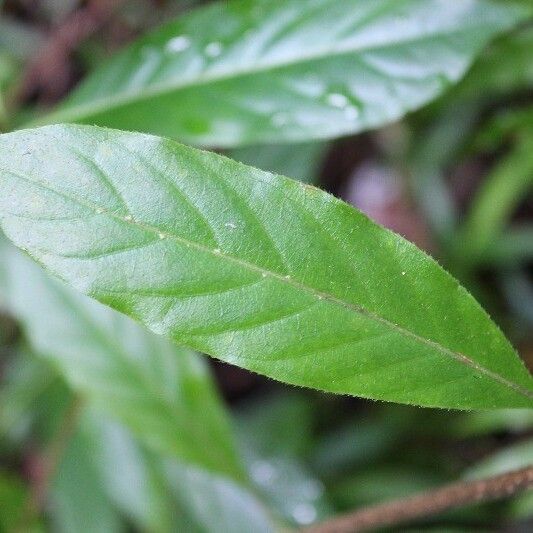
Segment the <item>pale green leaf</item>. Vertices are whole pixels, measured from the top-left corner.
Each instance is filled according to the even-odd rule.
[[[70,442],[53,481],[50,491],[50,497],[49,510],[54,532],[63,533],[69,533],[81,531],[89,533],[120,533],[124,531],[119,515],[108,498],[102,483],[102,478],[94,455],[89,452],[95,444],[90,442],[90,435],[86,435],[83,431],[79,431]]]
[[[33,348],[56,367],[74,389],[85,394],[94,406],[118,418],[155,449],[238,479],[242,479],[242,471],[233,444],[227,421],[204,364],[197,354],[177,347],[161,338],[150,334],[128,319],[77,293],[63,284],[50,278],[34,264],[11,247],[5,245],[0,248],[2,256],[2,268],[7,271],[7,284],[2,289],[7,292],[9,308],[21,322]]]
[[[151,454],[140,445],[126,428],[99,417],[97,413],[89,413],[88,425],[96,445],[86,451],[97,461],[107,495],[126,516],[143,531],[166,533],[187,531],[203,533],[225,531],[273,531],[271,519],[253,494],[234,482],[203,470],[193,469],[186,465],[178,465],[172,461],[170,466],[164,456]]]
[[[493,454],[485,458],[467,470],[464,477],[468,479],[480,479],[503,474],[510,471],[527,467],[533,465],[533,440],[529,439],[500,450]]]
[[[335,137],[377,127],[395,120],[433,99],[462,77],[476,55],[492,37],[524,19],[529,10],[512,4],[504,5],[488,0],[330,0],[239,0],[213,4],[195,11],[144,36],[91,75],[60,108],[40,122],[80,122],[167,135],[200,145],[232,146],[265,142],[293,141]]]
[[[380,227],[353,208],[318,189],[161,138],[84,126],[56,126],[0,136],[0,222],[7,236],[51,271],[87,294],[145,323],[152,330],[224,360],[283,381],[323,390],[420,405],[459,408],[529,407],[533,406],[533,380],[507,340],[471,296],[433,260],[399,236]],[[62,334],[73,334],[63,325]]]
[[[274,533],[275,529],[271,520],[266,511],[251,494],[228,479],[185,465],[169,462],[164,466],[165,476],[171,488],[178,510],[176,518],[179,525],[175,530],[193,533],[220,532],[243,533]]]

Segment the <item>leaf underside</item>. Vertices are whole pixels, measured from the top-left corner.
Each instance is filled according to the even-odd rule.
[[[217,155],[186,147],[167,139],[85,126],[53,126],[0,136],[0,221],[7,236],[53,273],[89,295],[141,321],[152,330],[231,363],[289,383],[335,392],[412,404],[453,408],[533,407],[533,381],[512,347],[472,297],[432,259],[397,235],[378,226],[355,209],[316,188],[248,167]]]

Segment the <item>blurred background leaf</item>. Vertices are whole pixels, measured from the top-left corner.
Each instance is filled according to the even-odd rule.
[[[284,142],[331,138],[377,127],[396,120],[438,96],[461,78],[473,59],[491,38],[526,18],[530,11],[517,5],[474,0],[450,3],[439,0],[409,0],[400,4],[376,0],[247,0],[237,2],[215,3],[165,25],[138,40],[88,77],[60,108],[36,123],[81,122],[129,130],[139,130],[172,137],[194,144],[229,147],[267,142]]]

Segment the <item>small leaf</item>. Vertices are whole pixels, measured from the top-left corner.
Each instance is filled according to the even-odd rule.
[[[215,3],[168,24],[140,39],[91,75],[61,108],[39,123],[81,122],[172,136],[196,144],[228,147],[246,144],[331,138],[377,127],[395,120],[435,98],[461,78],[474,58],[491,38],[524,19],[531,10],[515,5],[503,5],[487,0],[405,0],[401,2],[386,0],[242,0]]]
[[[224,360],[286,382],[334,392],[419,405],[461,408],[533,407],[533,380],[511,346],[474,299],[432,259],[397,235],[378,226],[357,210],[313,187],[160,138],[85,126],[55,126],[0,136],[0,222],[7,236],[50,270],[85,293],[145,323],[152,330]]]

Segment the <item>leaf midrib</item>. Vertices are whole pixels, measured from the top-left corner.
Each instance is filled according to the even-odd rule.
[[[153,234],[159,238],[163,236],[187,246],[212,255],[217,258],[225,259],[244,268],[273,278],[281,282],[308,293],[319,299],[328,301],[375,321],[400,334],[430,347],[462,364],[470,367],[481,374],[529,399],[533,399],[533,392],[495,372],[486,368],[463,354],[448,348],[436,342],[421,336],[359,305],[349,302],[283,275],[261,267],[217,249],[213,249],[175,234],[164,231],[160,228],[139,222],[131,215],[127,218],[87,201],[58,190],[48,184],[38,182],[16,172],[0,167],[0,171],[6,172],[33,185],[63,197],[67,200],[93,211],[97,215],[105,215],[137,228]],[[268,183],[258,178],[259,182]],[[52,251],[48,252],[55,255]]]
[[[473,24],[464,28],[430,34],[426,34],[411,38],[366,47],[340,48],[336,50],[326,49],[318,51],[314,54],[304,55],[289,60],[266,62],[258,65],[251,62],[245,69],[236,69],[230,72],[224,72],[204,73],[193,79],[179,82],[155,84],[145,90],[129,93],[124,93],[114,97],[106,96],[98,98],[94,101],[64,108],[40,118],[30,121],[25,127],[47,124],[58,121],[74,121],[106,112],[110,110],[145,101],[151,98],[190,88],[266,72],[270,70],[277,70],[310,62],[353,54],[360,54],[424,41],[428,39],[447,37],[480,27],[486,29],[485,25]]]

